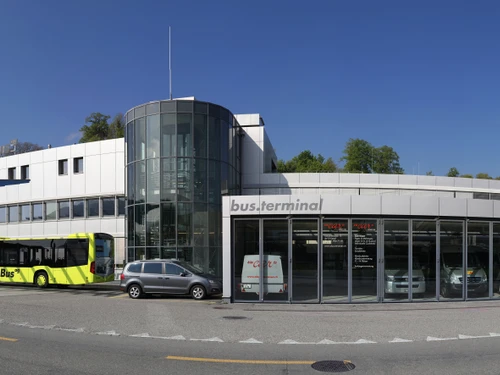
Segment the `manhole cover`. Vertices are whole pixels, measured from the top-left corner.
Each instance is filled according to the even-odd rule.
[[[221,318],[225,319],[234,320],[239,320],[248,319],[247,317],[241,316],[225,316]]]
[[[329,361],[319,361],[312,364],[311,367],[316,370],[322,372],[346,372],[354,369],[355,365],[350,362],[346,360],[342,361],[334,360]]]

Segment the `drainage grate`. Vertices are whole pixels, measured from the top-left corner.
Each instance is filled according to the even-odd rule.
[[[332,360],[330,361],[321,361],[313,363],[311,366],[314,369],[321,372],[346,372],[354,369],[356,366],[347,360],[342,361]]]
[[[225,316],[221,318],[225,319],[234,320],[239,320],[248,319],[247,317],[241,316]]]

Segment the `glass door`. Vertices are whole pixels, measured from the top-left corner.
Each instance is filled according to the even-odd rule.
[[[292,302],[319,302],[319,284],[318,280],[319,276],[319,245],[318,220],[305,220],[298,219],[292,221]]]
[[[466,281],[465,277],[464,260],[463,221],[442,221],[439,223],[440,229],[440,299],[464,299],[464,290],[463,286]]]
[[[489,281],[491,277],[490,268],[490,235],[489,237],[490,226],[490,222],[475,222],[471,221],[467,223],[467,256],[466,275],[467,283],[466,298],[468,299],[489,297]]]
[[[385,301],[408,301],[410,292],[413,288],[413,295],[423,294],[425,290],[425,283],[423,280],[423,274],[417,262],[413,259],[413,269],[410,268],[409,245],[409,224],[408,220],[384,220],[384,241],[383,248],[384,252],[383,273],[383,297]]]
[[[377,220],[352,220],[352,298],[352,302],[378,302],[378,267],[379,263],[378,251]]]
[[[324,219],[322,227],[322,280],[323,284],[322,297],[322,302],[344,302],[348,301],[348,280],[349,272],[348,249],[349,235],[348,224],[348,220]]]

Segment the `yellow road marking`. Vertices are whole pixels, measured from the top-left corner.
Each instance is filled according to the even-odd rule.
[[[172,356],[168,356],[165,358],[170,360],[189,361],[203,362],[218,363],[226,363],[249,364],[256,364],[279,365],[310,365],[316,362],[314,361],[293,361],[281,360],[249,360],[227,359],[204,358],[192,357]]]
[[[19,340],[17,339],[4,337],[0,337],[1,342],[2,341],[16,342]]]

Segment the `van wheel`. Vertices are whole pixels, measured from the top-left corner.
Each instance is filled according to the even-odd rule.
[[[445,284],[441,284],[441,293],[442,297],[447,298],[451,297],[450,296],[450,294],[448,286]]]
[[[141,288],[139,285],[135,284],[134,284],[130,286],[128,290],[129,297],[133,299],[137,299],[141,297],[142,297],[143,293]]]
[[[195,285],[191,290],[191,295],[193,299],[197,300],[201,300],[205,298],[206,296],[206,291],[204,287],[200,285]]]
[[[35,274],[34,282],[37,287],[41,288],[45,288],[48,286],[49,282],[48,276],[46,272],[42,271],[39,272]]]

